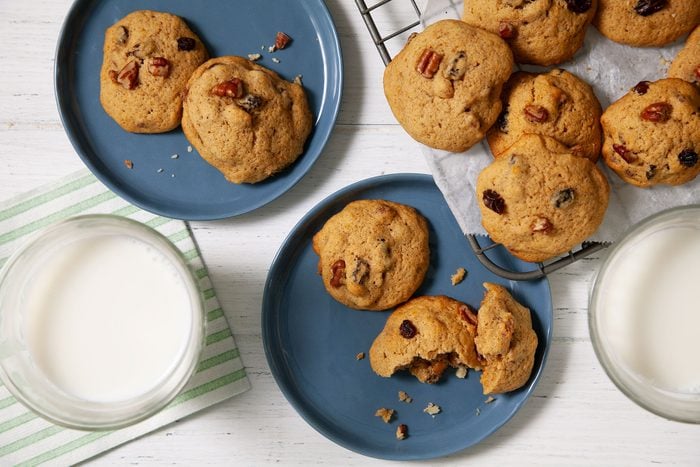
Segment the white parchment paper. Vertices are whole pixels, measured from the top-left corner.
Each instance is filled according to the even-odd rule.
[[[615,43],[603,37],[594,27],[590,26],[583,46],[573,59],[557,66],[575,74],[591,84],[604,110],[612,102],[618,99],[639,81],[646,80],[653,81],[664,77],[670,62],[683,45],[683,40],[662,48],[636,48]],[[700,203],[700,178],[681,186],[657,186],[645,189],[635,187],[624,182],[600,161],[598,166],[603,170],[611,185],[610,203],[603,223],[590,240],[609,242],[617,240],[624,231],[638,221],[656,212],[675,206]],[[481,218],[475,194],[476,180],[482,169],[493,160],[485,140],[463,153],[451,153],[422,146],[422,150],[436,182],[464,233],[486,234],[481,224]],[[442,19],[460,19],[463,2],[452,0],[429,0],[421,20],[424,26]],[[529,71],[546,71],[543,67],[525,66],[519,68]]]

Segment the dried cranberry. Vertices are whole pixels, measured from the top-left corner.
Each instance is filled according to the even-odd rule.
[[[484,205],[488,208],[500,215],[504,213],[506,208],[505,202],[498,192],[488,189],[483,192],[482,198]]]
[[[695,76],[699,81],[700,79],[700,65],[697,66],[695,70]]]
[[[642,119],[656,123],[663,123],[669,120],[673,109],[671,105],[667,103],[663,102],[658,102],[649,105],[642,111],[640,115]]]
[[[694,151],[690,149],[685,149],[678,155],[678,159],[681,164],[686,167],[692,167],[696,165],[698,161],[698,154]]]
[[[191,38],[185,37],[181,37],[177,39],[178,49],[178,50],[183,51],[190,51],[194,49],[196,45],[195,39]]]
[[[466,304],[461,304],[458,310],[462,318],[469,323],[475,326],[478,324],[478,318],[474,311]]]
[[[505,21],[500,21],[498,28],[499,36],[503,39],[511,39],[515,37],[516,31],[514,26],[510,23]]]
[[[649,88],[650,81],[640,81],[633,89],[633,91],[640,95],[642,95],[646,94]]]
[[[638,0],[636,5],[634,9],[636,13],[642,16],[648,16],[659,11],[665,7],[667,2],[666,0]]]
[[[637,160],[637,157],[629,150],[624,145],[618,144],[613,144],[613,149],[627,163],[631,163]]]
[[[552,202],[556,208],[562,208],[567,206],[573,201],[575,197],[575,191],[571,188],[566,188],[561,190],[552,197]]]
[[[592,5],[592,0],[566,0],[567,7],[571,12],[578,13],[584,13],[590,9]]]
[[[499,115],[496,122],[497,126],[498,129],[503,132],[506,133],[508,132],[507,128],[509,111],[508,107],[505,107],[504,109]]]
[[[408,339],[413,338],[417,334],[417,330],[413,324],[410,320],[403,320],[400,326],[400,332],[401,336]]]
[[[545,122],[549,118],[549,114],[546,108],[541,106],[533,105],[527,105],[524,109],[525,116],[528,121],[535,123],[541,123]]]

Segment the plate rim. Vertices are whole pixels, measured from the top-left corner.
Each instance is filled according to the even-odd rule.
[[[274,256],[264,285],[261,309],[261,324],[263,347],[268,365],[275,382],[287,401],[301,418],[317,432],[337,445],[356,453],[378,459],[407,461],[436,459],[460,452],[480,443],[504,426],[526,403],[531,397],[540,380],[545,368],[552,342],[554,311],[550,283],[546,276],[533,282],[543,282],[546,287],[546,298],[548,302],[550,319],[548,325],[543,326],[544,336],[547,344],[543,350],[541,366],[533,370],[532,380],[522,399],[516,403],[500,423],[476,437],[471,443],[445,449],[438,448],[433,451],[420,454],[393,452],[377,452],[347,441],[341,436],[327,430],[315,417],[313,411],[306,413],[307,405],[296,399],[296,391],[281,375],[281,366],[273,355],[272,343],[273,337],[271,327],[271,295],[273,287],[273,277],[278,276],[284,252],[295,239],[297,232],[326,209],[336,200],[352,192],[376,187],[382,184],[401,182],[430,182],[441,193],[430,174],[414,173],[394,173],[376,176],[360,180],[345,186],[325,197],[311,208],[290,230]]]
[[[337,96],[336,100],[329,105],[328,128],[317,136],[318,120],[314,123],[312,138],[319,137],[319,148],[316,154],[308,160],[308,167],[270,195],[257,197],[255,201],[242,208],[235,203],[231,203],[232,209],[210,214],[183,213],[166,207],[162,209],[141,201],[113,182],[109,174],[98,169],[79,140],[84,133],[77,128],[76,116],[71,112],[70,100],[74,97],[74,93],[62,92],[59,82],[68,81],[67,60],[64,64],[61,59],[62,55],[69,56],[69,40],[80,32],[72,31],[70,27],[80,20],[80,13],[98,0],[74,0],[67,11],[60,29],[54,53],[53,80],[54,98],[62,127],[74,150],[84,164],[96,178],[110,190],[128,202],[140,208],[157,215],[187,221],[209,221],[233,218],[256,210],[280,198],[300,182],[314,166],[324,151],[337,122],[342,101],[344,86],[344,64],[342,50],[336,24],[324,0],[296,0],[306,2],[314,2],[310,9],[316,13],[316,18],[323,20],[331,33],[328,38],[332,46],[328,58],[326,70],[335,70],[335,78],[331,82],[324,78],[328,96]],[[308,155],[305,151],[300,158]]]

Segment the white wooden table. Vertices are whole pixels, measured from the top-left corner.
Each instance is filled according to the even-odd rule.
[[[327,0],[341,38],[346,71],[344,95],[338,123],[322,156],[305,178],[282,198],[250,214],[230,220],[193,224],[194,231],[241,351],[253,387],[252,391],[93,459],[94,464],[260,465],[277,463],[287,465],[360,465],[381,463],[336,446],[305,423],[284,398],[274,382],[264,356],[260,327],[260,314],[263,285],[275,251],[298,219],[321,199],[345,185],[370,176],[399,172],[428,172],[417,145],[396,124],[381,93],[382,64],[352,0]],[[487,464],[620,465],[667,464],[700,465],[700,427],[667,421],[644,411],[625,398],[607,378],[594,355],[587,328],[587,298],[591,281],[601,262],[596,258],[582,261],[550,276],[554,306],[554,339],[543,376],[532,398],[508,424],[476,447],[428,464]],[[0,0],[0,198],[10,197],[83,167],[60,125],[53,94],[54,49],[61,24],[72,0]],[[397,0],[379,24],[388,30],[412,19],[409,3]]]

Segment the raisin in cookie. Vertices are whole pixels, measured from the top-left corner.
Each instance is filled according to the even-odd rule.
[[[668,71],[668,77],[683,79],[697,85],[700,85],[700,27],[696,27],[694,31],[689,35],[683,48],[679,52],[673,61]]]
[[[609,186],[602,172],[588,159],[575,156],[565,147],[551,138],[538,135],[525,135],[481,172],[477,180],[477,197],[482,216],[482,224],[493,240],[504,245],[512,254],[526,261],[542,261],[568,251],[594,233],[602,221],[608,204]]]
[[[589,85],[569,72],[559,69],[547,73],[535,74],[520,72],[513,74],[505,86],[502,97],[504,109],[497,122],[487,135],[489,145],[495,157],[499,156],[525,133],[546,135],[562,143],[573,153],[589,159],[594,162],[598,159],[601,146],[601,134],[600,125],[601,107],[593,91]]]
[[[138,133],[158,133],[170,131],[180,125],[182,113],[182,94],[193,71],[207,59],[208,53],[200,39],[192,32],[181,18],[171,14],[152,11],[136,11],[126,16],[106,30],[103,61],[100,74],[100,100],[105,112],[126,131]]]
[[[640,187],[647,187],[658,184],[680,185],[694,179],[700,172],[698,157],[700,150],[700,89],[685,81],[674,77],[652,82],[641,82],[620,99],[607,108],[601,119],[604,135],[602,154],[606,164],[627,182]]]
[[[700,2],[696,0],[599,0],[599,6],[593,23],[602,34],[613,41],[634,46],[661,46],[674,41],[690,31],[700,22]]]
[[[220,171],[228,181],[235,183],[254,183],[264,180],[292,164],[303,152],[305,142],[313,127],[313,117],[308,104],[305,92],[301,85],[286,81],[274,72],[241,57],[225,56],[209,60],[196,70],[187,84],[182,123],[183,130],[187,138],[205,160]]]
[[[563,62],[571,58],[582,45],[587,28],[595,13],[597,0],[472,0],[464,2],[463,20],[473,26],[483,28],[499,35],[508,42],[513,51],[516,62],[548,66]]]
[[[313,249],[319,256],[318,266],[324,286],[332,297],[351,308],[373,310],[385,310],[405,301],[415,292],[422,283],[429,264],[428,226],[424,218],[412,207],[385,200],[359,200],[350,203],[341,211],[329,219],[313,238]]]
[[[477,352],[483,357],[481,381],[484,394],[502,393],[515,390],[527,383],[533,368],[535,352],[538,344],[538,338],[532,327],[530,310],[518,303],[503,286],[490,283],[483,283],[486,291],[478,312],[475,342]]]
[[[386,68],[384,75],[384,92],[393,113],[404,129],[416,140],[431,147],[456,152],[464,151],[482,139],[488,129],[496,120],[501,109],[500,96],[501,90],[513,67],[512,55],[506,43],[494,34],[467,25],[458,20],[443,20],[432,25],[410,39],[403,49]]]
[[[476,352],[474,341],[476,326],[476,317],[467,305],[445,296],[422,296],[413,299],[396,309],[388,318],[384,328],[374,341],[369,352],[370,364],[375,373],[383,377],[388,377],[398,371],[407,369],[423,383],[437,383],[447,368],[465,366],[476,369],[481,369],[481,363]]]

